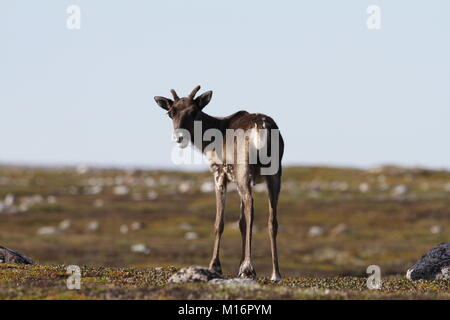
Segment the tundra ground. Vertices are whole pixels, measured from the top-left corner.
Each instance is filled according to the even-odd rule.
[[[255,186],[255,228],[253,246],[253,262],[259,277],[259,285],[242,289],[205,284],[167,285],[167,277],[178,268],[190,265],[208,265],[212,251],[215,204],[211,175],[206,172],[188,172],[59,168],[49,169],[0,166],[0,244],[18,251],[34,259],[38,266],[21,266],[1,265],[0,270],[0,298],[140,298],[163,299],[253,298],[310,299],[397,298],[405,299],[424,298],[449,298],[449,282],[410,282],[404,278],[407,269],[424,253],[439,243],[450,241],[450,172],[444,171],[387,167],[371,170],[313,167],[290,167],[285,170],[279,209],[279,257],[284,281],[278,284],[270,284],[265,277],[270,276],[270,249],[267,231],[268,202],[263,185]],[[237,271],[240,257],[241,241],[237,221],[239,214],[239,201],[235,191],[230,191],[227,202],[225,231],[223,236],[221,257],[224,273],[233,277]],[[64,282],[66,265],[79,265],[82,269],[82,289],[77,291],[68,290]],[[365,287],[368,265],[378,265],[381,269],[383,285],[382,290],[369,290]]]

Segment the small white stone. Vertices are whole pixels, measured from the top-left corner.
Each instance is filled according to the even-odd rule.
[[[308,234],[311,238],[312,237],[320,236],[324,234],[324,229],[322,227],[318,226],[313,226],[309,229]]]
[[[3,202],[4,206],[9,207],[14,205],[15,199],[14,195],[12,194],[7,194],[6,197],[5,197]]]
[[[114,187],[113,194],[115,195],[122,196],[127,195],[130,191],[130,190],[127,186],[123,185],[119,185],[119,186]]]
[[[405,196],[408,192],[408,187],[404,185],[398,185],[393,189],[392,193],[392,196],[397,197],[395,198],[400,198]]]
[[[128,233],[129,229],[127,225],[123,224],[125,225],[121,225],[119,229],[120,233],[124,234]]]
[[[437,234],[441,232],[442,231],[442,227],[439,225],[434,225],[430,228],[430,232],[433,234]]]
[[[84,188],[84,194],[89,195],[96,195],[102,192],[103,191],[103,187],[100,185],[96,185],[92,186],[89,186]]]
[[[138,253],[149,254],[151,251],[146,245],[141,243],[142,244],[135,244],[131,246],[131,251],[134,252]]]
[[[47,203],[50,204],[56,204],[57,202],[57,200],[55,196],[51,196],[51,195],[47,197]]]
[[[62,221],[61,221],[59,225],[59,229],[61,230],[65,230],[69,229],[71,225],[71,221],[67,219]]]
[[[79,175],[86,174],[89,170],[88,166],[84,165],[79,165],[76,167],[76,171]]]
[[[19,206],[19,211],[22,212],[27,212],[29,209],[29,207],[27,203],[21,203]]]
[[[135,221],[137,222],[133,222],[130,227],[132,231],[136,231],[142,229],[143,226],[142,223]]]
[[[33,205],[42,203],[44,200],[43,196],[39,195],[33,195],[33,196],[26,198],[25,201],[27,203],[30,205]]]
[[[359,185],[359,189],[361,193],[366,193],[370,191],[370,185],[367,183],[362,183]]]
[[[181,223],[180,225],[179,223],[179,228],[182,230],[192,230],[192,225],[191,225],[188,223]]]
[[[178,191],[182,194],[186,194],[187,193],[191,190],[192,186],[192,183],[189,181],[184,181],[180,183],[178,187]]]
[[[37,234],[43,236],[50,235],[54,235],[59,233],[57,228],[52,226],[46,226],[38,229]]]
[[[144,184],[148,187],[152,187],[156,186],[156,181],[155,179],[151,177],[147,177],[146,179],[145,177]]]
[[[198,234],[194,232],[187,232],[185,235],[185,239],[188,240],[195,240],[199,238]]]
[[[154,191],[149,191],[147,194],[147,199],[150,200],[156,200],[158,197],[158,193]]]
[[[347,182],[341,182],[338,184],[338,188],[337,186],[338,190],[339,190],[343,192],[347,191],[349,188],[349,186]]]
[[[89,223],[88,224],[86,228],[89,231],[94,232],[98,230],[99,228],[99,222],[97,221],[92,221]]]

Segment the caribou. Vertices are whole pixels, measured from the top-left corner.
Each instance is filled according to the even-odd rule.
[[[254,218],[254,209],[252,193],[252,186],[256,183],[265,180],[268,192],[269,208],[268,229],[271,247],[272,265],[271,281],[279,281],[281,277],[279,269],[276,238],[278,229],[277,214],[277,208],[281,185],[282,168],[281,163],[284,150],[284,142],[277,125],[271,117],[260,113],[250,113],[246,111],[239,111],[227,117],[214,117],[202,111],[209,103],[212,97],[212,91],[208,91],[196,97],[197,92],[201,89],[199,85],[186,97],[180,98],[174,89],[170,90],[174,99],[158,96],[154,97],[158,106],[167,111],[168,116],[172,119],[174,131],[173,138],[181,146],[191,143],[203,153],[209,161],[209,165],[214,177],[216,200],[216,213],[214,229],[215,239],[212,257],[208,268],[222,273],[219,255],[221,237],[224,229],[224,216],[227,188],[228,183],[232,182],[236,184],[240,199],[240,209],[239,227],[242,239],[242,254],[238,273],[238,277],[256,277],[256,272],[251,260],[252,240],[252,230]],[[210,148],[207,140],[195,141],[197,124],[201,124],[200,128],[202,135],[212,130],[224,137],[219,140],[215,136],[216,148]],[[230,132],[239,132],[244,134],[230,134]],[[261,157],[264,150],[267,157]],[[272,163],[266,161],[269,155]]]

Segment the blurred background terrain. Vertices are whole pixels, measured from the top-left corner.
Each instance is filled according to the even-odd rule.
[[[144,267],[200,265],[208,265],[212,251],[215,210],[214,186],[209,172],[193,172],[130,170],[89,168],[84,166],[51,168],[0,166],[0,244],[15,249],[42,264],[67,264],[122,267],[127,266]],[[279,251],[282,274],[291,277],[366,276],[366,267],[372,264],[380,265],[383,275],[402,275],[424,253],[439,243],[448,241],[450,226],[450,172],[415,168],[404,168],[387,166],[364,170],[345,168],[317,167],[289,167],[284,172],[279,211]],[[265,185],[259,183],[254,187],[255,207],[255,220],[253,250],[254,264],[259,276],[268,276],[270,272],[270,252],[267,227],[268,206]],[[239,215],[239,203],[237,194],[231,185],[227,202],[225,230],[221,249],[222,265],[226,275],[235,275],[240,257],[241,241],[237,222]]]

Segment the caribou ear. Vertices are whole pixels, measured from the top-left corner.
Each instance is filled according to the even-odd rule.
[[[157,104],[162,108],[166,110],[169,110],[169,108],[173,103],[174,102],[170,99],[163,97],[159,96],[155,96],[154,98]]]
[[[200,110],[202,110],[210,101],[212,97],[212,91],[208,91],[199,96],[195,99],[195,102]]]

